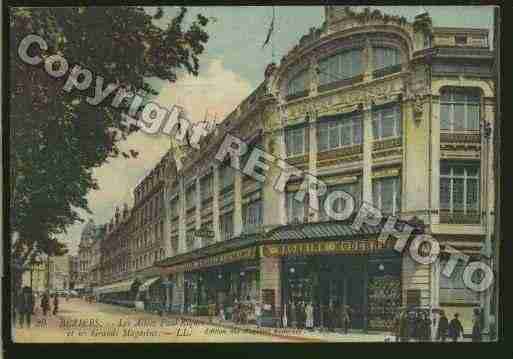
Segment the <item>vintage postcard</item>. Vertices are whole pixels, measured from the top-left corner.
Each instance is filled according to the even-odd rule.
[[[10,286],[10,333],[13,343],[42,343],[391,342],[495,342],[499,336],[499,242],[497,222],[498,35],[499,10],[492,6],[148,6],[27,7],[12,5],[5,9],[8,32],[8,146],[8,218]]]

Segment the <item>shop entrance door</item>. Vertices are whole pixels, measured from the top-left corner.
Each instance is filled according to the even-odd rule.
[[[349,305],[352,311],[351,316],[351,327],[357,329],[362,329],[364,322],[363,318],[364,314],[364,310],[363,306],[365,302],[364,299],[364,287],[365,285],[362,273],[353,272],[346,277],[347,295],[347,300],[346,304]]]

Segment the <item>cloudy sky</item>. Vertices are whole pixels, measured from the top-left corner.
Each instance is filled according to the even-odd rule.
[[[324,11],[322,6],[295,7],[275,7],[276,20],[272,46],[262,47],[272,15],[272,7],[264,6],[259,7],[248,6],[244,7],[196,7],[190,9],[190,16],[199,13],[217,20],[207,26],[210,38],[200,64],[200,73],[198,77],[180,76],[179,81],[173,85],[153,78],[151,82],[160,92],[157,102],[163,106],[177,104],[185,107],[193,119],[203,119],[207,110],[210,116],[216,114],[218,119],[222,119],[262,81],[265,67],[273,60],[278,63],[281,57],[288,52],[311,27],[320,26],[324,19]],[[100,168],[95,169],[94,174],[101,188],[88,194],[89,205],[94,214],[83,214],[84,219],[92,218],[97,224],[109,221],[117,205],[122,207],[123,203],[133,204],[132,189],[143,178],[168,150],[169,142],[165,136],[152,136],[137,132],[122,144],[121,148],[137,148],[141,155],[136,159],[112,159]],[[493,29],[493,8],[478,6],[425,6],[433,19],[434,26],[472,27]],[[388,14],[404,16],[411,21],[413,17],[423,11],[422,6],[375,6]],[[78,224],[69,228],[68,234],[62,238],[67,241],[71,254],[76,253],[83,224]],[[165,11],[165,16],[157,23],[164,27],[177,12],[176,7],[167,7]]]

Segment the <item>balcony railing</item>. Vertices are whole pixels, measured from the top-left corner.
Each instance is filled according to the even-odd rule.
[[[468,211],[466,212],[462,211],[458,211],[440,210],[439,219],[440,223],[449,224],[480,224],[480,216],[479,212],[475,211]]]
[[[373,71],[373,78],[375,79],[385,77],[385,76],[400,72],[402,68],[401,64],[397,64],[397,65],[390,66],[379,69]]]

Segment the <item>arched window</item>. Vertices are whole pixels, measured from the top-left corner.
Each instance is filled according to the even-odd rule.
[[[374,78],[378,78],[394,73],[401,71],[401,65],[400,52],[397,48],[383,47],[377,47],[373,49],[373,66],[374,70],[373,75]]]
[[[452,132],[479,131],[480,113],[480,102],[481,102],[479,89],[471,88],[462,88],[450,87],[442,90],[440,98],[440,126],[442,131]]]
[[[309,70],[305,69],[295,75],[290,79],[288,83],[287,94],[288,96],[297,95],[307,90],[308,76],[308,71]]]
[[[342,52],[326,58],[319,61],[319,84],[322,86],[333,82],[351,78],[356,76],[362,73],[363,69],[360,48]]]

